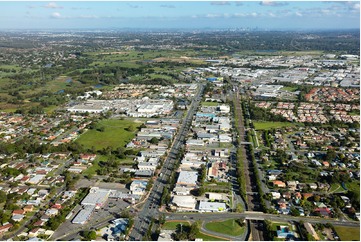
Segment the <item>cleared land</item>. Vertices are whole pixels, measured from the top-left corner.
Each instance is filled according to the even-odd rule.
[[[216,106],[221,105],[219,103],[215,102],[202,102],[201,105],[204,106]]]
[[[256,130],[266,130],[274,128],[289,127],[290,127],[298,125],[303,125],[298,123],[284,122],[258,122],[257,121],[253,122],[253,123]]]
[[[124,147],[134,136],[137,129],[142,123],[136,123],[132,121],[126,120],[107,119],[99,121],[96,125],[96,128],[89,130],[80,136],[77,140],[78,143],[82,145],[86,148],[90,149],[93,147],[98,150],[108,147],[108,146],[113,148]],[[101,131],[99,130],[104,129]]]
[[[238,236],[244,233],[245,232],[245,228],[239,225],[235,220],[236,219],[231,219],[227,220],[218,222],[210,222],[206,224],[205,223],[205,228],[210,231],[211,231],[227,235],[236,236]]]
[[[199,232],[198,234],[197,232],[196,238],[200,238],[204,240],[202,241],[224,241],[224,239],[219,238],[207,235],[201,232]]]
[[[338,235],[342,241],[360,241],[360,228],[347,227],[341,226],[336,226],[334,227]]]

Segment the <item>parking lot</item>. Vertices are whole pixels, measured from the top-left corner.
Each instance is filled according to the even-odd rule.
[[[79,224],[75,224],[71,223],[73,219],[80,210],[82,206],[78,205],[74,208],[74,212],[72,216],[66,221],[61,225],[59,227],[55,232],[51,239],[55,240],[60,237],[65,235],[70,234],[86,229],[92,229],[96,230],[107,225],[109,223],[114,219],[120,217],[121,212],[131,204],[120,199],[108,199],[102,208],[95,210],[92,214],[89,220],[83,225]]]

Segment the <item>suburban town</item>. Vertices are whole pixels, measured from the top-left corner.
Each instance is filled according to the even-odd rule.
[[[301,3],[273,1],[255,2],[211,2],[204,3],[107,2],[104,6],[113,6],[117,12],[152,11],[159,6],[164,14],[184,8],[192,12],[203,11],[200,7],[216,9],[238,8],[271,9],[257,13],[228,13],[187,16],[181,26],[195,19],[215,25],[210,29],[207,24],[201,28],[140,28],[86,27],[75,24],[73,28],[49,28],[29,30],[3,28],[0,20],[0,241],[311,241],[360,241],[360,28],[291,28],[295,30],[256,25],[251,27],[215,27],[239,19],[276,19],[292,6],[293,11],[304,8]],[[72,15],[77,12],[98,11],[104,7],[96,2],[86,2],[90,7],[74,2],[28,2],[28,7],[20,2],[18,7],[29,12],[26,19],[36,19],[32,11],[53,11],[46,19],[53,24],[102,21],[126,20],[118,15]],[[359,5],[350,2],[302,3],[329,12],[337,8],[359,16]],[[287,17],[303,19],[310,8],[294,13]],[[147,14],[146,19],[150,24],[156,17]],[[136,13],[128,22],[138,22]],[[163,17],[170,25],[175,19]],[[10,7],[0,4],[10,12]]]

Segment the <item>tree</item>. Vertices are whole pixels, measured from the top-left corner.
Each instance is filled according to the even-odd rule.
[[[291,215],[294,216],[300,216],[300,213],[298,209],[294,207],[291,207],[290,212]]]
[[[190,230],[188,235],[188,239],[191,240],[195,240],[196,237],[199,232],[199,226],[197,222],[195,222],[191,225]]]
[[[334,149],[330,149],[328,150],[327,151],[326,156],[326,160],[329,161],[333,161],[337,156],[336,151]]]
[[[152,144],[158,144],[159,142],[159,140],[155,137],[153,137],[149,142]]]
[[[124,129],[129,132],[134,132],[135,131],[135,127],[134,129],[133,125],[130,125],[126,128]]]
[[[6,194],[4,191],[0,191],[0,204],[6,202],[6,197],[7,199]]]
[[[88,241],[93,240],[95,240],[97,236],[96,237],[96,232],[94,231],[83,231],[82,230],[81,235],[84,239]]]

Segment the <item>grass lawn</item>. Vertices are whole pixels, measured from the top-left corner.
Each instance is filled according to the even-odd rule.
[[[356,241],[360,241],[360,228],[349,227],[339,226],[334,226],[335,229],[337,233],[341,240],[342,241],[352,241],[352,240]]]
[[[59,106],[52,105],[50,106],[49,106],[45,108],[44,107],[44,111],[48,114],[50,114],[54,112],[58,107]]]
[[[345,184],[347,189],[351,191],[355,192],[359,194],[360,192],[360,181],[356,180],[355,180],[351,182],[348,182]]]
[[[256,130],[266,130],[274,128],[288,127],[297,126],[295,125],[302,126],[304,125],[299,123],[283,122],[262,122],[254,121],[253,123]]]
[[[181,222],[176,221],[178,222],[168,221],[170,222],[165,222],[163,226],[162,225],[162,229],[167,230],[176,230],[178,224],[181,224],[189,226],[190,225],[189,222],[185,221]]]
[[[348,113],[348,114],[352,116],[360,115],[360,111],[354,110]]]
[[[134,136],[137,129],[142,123],[136,123],[132,121],[127,120],[107,119],[106,120],[102,120],[97,123],[95,127],[103,127],[105,131],[99,131],[96,129],[89,130],[83,134],[78,138],[76,142],[77,142],[85,147],[91,149],[93,145],[97,150],[105,148],[109,146],[113,148],[124,147]],[[131,128],[132,132],[125,130],[129,127]]]
[[[217,102],[201,102],[201,105],[204,106],[216,106],[221,105]]]
[[[282,90],[292,92],[297,91],[298,88],[296,87],[283,87]]]
[[[342,192],[346,192],[345,188],[344,190],[340,183],[332,183],[330,189],[329,188],[329,193]]]
[[[82,175],[87,176],[91,176],[96,175],[96,171],[100,168],[99,165],[99,160],[101,160],[100,156],[98,154],[96,158],[92,163],[92,166],[88,167],[87,169],[82,172]]]
[[[204,234],[205,233],[200,232],[196,234],[196,238],[200,238],[204,240],[202,241],[224,241],[224,239],[219,238]]]
[[[271,230],[273,231],[277,231],[277,226],[289,226],[291,228],[290,224],[286,223],[282,223],[272,222],[271,226]]]
[[[228,235],[234,236],[238,236],[244,233],[245,232],[245,228],[240,226],[235,220],[236,219],[230,219],[228,220],[227,220],[219,222],[210,222],[205,224],[205,228],[208,230],[223,234]]]

